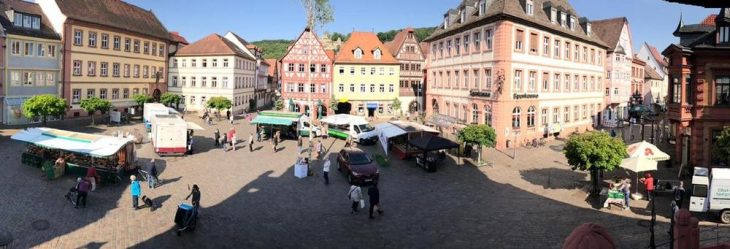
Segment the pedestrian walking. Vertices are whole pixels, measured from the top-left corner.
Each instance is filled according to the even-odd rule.
[[[229,113],[228,111],[229,115],[228,119],[230,120],[230,124],[233,125],[234,123],[235,116],[230,114],[230,110]]]
[[[132,203],[134,210],[139,209],[138,202],[138,200],[141,195],[141,188],[139,182],[140,181],[137,181],[135,174],[130,176],[131,184],[130,186],[132,198]]]
[[[323,151],[324,153],[324,148],[321,140],[318,140],[316,146],[315,145],[316,152],[316,156],[318,159],[321,158]]]
[[[226,117],[227,119],[231,119],[231,112],[232,111],[228,110],[226,112]]]
[[[190,193],[185,199],[186,200],[188,200],[191,196],[192,198],[192,205],[196,208],[198,208],[200,204],[200,200],[201,194],[199,188],[197,184],[194,184]]]
[[[210,126],[212,125],[212,119],[209,115],[206,119],[207,125]]]
[[[329,185],[330,183],[330,175],[329,177],[330,171],[330,165],[333,163],[331,163],[329,158],[328,158],[324,160],[324,164],[322,166],[322,176],[324,176],[324,185]]]
[[[88,191],[90,190],[90,182],[89,182],[84,179],[78,176],[77,181],[77,186],[76,188],[77,192],[77,196],[76,201],[74,208],[78,208],[79,204],[83,202],[82,207],[85,208]]]
[[[272,142],[274,154],[275,153],[278,151],[277,147],[278,147],[279,140],[278,135],[278,131],[277,131],[272,138]]]
[[[220,133],[219,129],[216,128],[215,132],[214,133],[215,145],[217,148],[220,144]]]
[[[351,207],[351,214],[358,212],[358,206],[360,206],[360,208],[364,208],[364,202],[361,188],[355,184],[351,185],[350,189],[347,195],[348,197],[351,201],[352,202]]]
[[[228,148],[227,134],[224,134],[221,139],[222,140],[221,143],[223,146],[224,152],[227,152]]]
[[[155,162],[155,158],[151,159],[147,177],[148,186],[150,189],[154,189],[156,187],[157,181],[157,170]]]
[[[261,141],[263,134],[263,130],[260,125],[256,125],[256,136],[257,136],[256,140],[257,142],[261,142]]]
[[[374,182],[372,186],[369,188],[368,193],[370,205],[369,208],[369,217],[370,219],[374,219],[373,213],[376,208],[379,215],[382,215],[384,211],[381,208],[379,202],[379,196],[380,198],[379,190],[377,184],[377,182]]]
[[[254,139],[253,134],[254,133],[250,133],[249,140],[248,138],[249,144],[249,151],[252,152],[253,152]]]

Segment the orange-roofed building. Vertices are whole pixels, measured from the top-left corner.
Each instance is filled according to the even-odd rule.
[[[426,58],[412,28],[406,28],[395,35],[393,40],[385,44],[393,55],[400,63],[399,99],[402,105],[401,111],[410,115],[414,115],[423,110],[422,106],[422,102],[423,93],[422,89],[424,63]]]
[[[291,46],[282,58],[280,62],[279,76],[281,81],[281,98],[284,103],[284,109],[289,111],[305,113],[309,116],[320,117],[332,112],[329,109],[331,98],[331,87],[332,79],[333,61],[318,38],[316,34],[309,29],[305,29]],[[315,110],[313,113],[309,110]]]
[[[393,56],[388,48],[378,38],[373,32],[352,32],[350,37],[340,50],[335,59],[335,70],[333,74],[333,94],[335,99],[339,101],[337,113],[348,113],[370,117],[379,116],[391,116],[397,113],[393,106],[393,101],[399,97],[398,85],[400,73],[400,63]]]

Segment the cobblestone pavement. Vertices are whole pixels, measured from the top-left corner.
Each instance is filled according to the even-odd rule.
[[[0,196],[0,228],[9,229],[15,237],[14,248],[67,248],[326,248],[560,248],[565,237],[578,225],[588,222],[599,223],[608,228],[619,248],[642,248],[648,245],[649,233],[645,201],[633,201],[631,211],[596,209],[582,188],[587,181],[587,174],[572,171],[565,163],[559,142],[537,149],[519,149],[515,161],[503,152],[489,150],[484,157],[494,162],[494,167],[477,168],[460,164],[457,158],[451,158],[435,173],[428,173],[414,166],[414,162],[392,158],[392,166],[381,168],[380,187],[384,216],[369,221],[365,209],[354,215],[350,214],[345,177],[333,169],[330,186],[322,183],[320,162],[314,164],[315,176],[302,179],[294,177],[292,165],[297,155],[295,141],[284,141],[280,152],[274,154],[268,142],[254,144],[255,152],[250,152],[240,142],[237,152],[226,152],[213,147],[212,128],[227,130],[232,126],[222,121],[195,134],[196,155],[184,157],[165,157],[160,160],[160,177],[165,183],[157,189],[149,189],[143,183],[143,194],[154,198],[163,205],[157,211],[132,210],[128,182],[116,185],[102,185],[88,197],[88,208],[75,209],[62,197],[73,184],[73,175],[51,181],[45,180],[38,169],[21,165],[19,157],[25,146],[7,138],[16,131],[9,129],[0,130],[0,157],[3,162],[0,177],[4,190]],[[202,194],[201,209],[198,230],[178,237],[174,234],[174,214],[177,204],[183,202],[191,184],[199,184]],[[70,123],[61,128],[103,133],[119,129],[127,130],[142,129],[140,124],[117,127],[92,127]],[[657,242],[668,241],[666,218],[660,217],[657,229]],[[241,140],[254,129],[241,119],[234,124]],[[154,155],[148,142],[138,147],[138,156],[144,161]],[[343,141],[329,139],[323,141],[331,154],[343,147]],[[48,229],[35,229],[32,223],[48,221]],[[370,153],[383,153],[379,146],[362,147]]]

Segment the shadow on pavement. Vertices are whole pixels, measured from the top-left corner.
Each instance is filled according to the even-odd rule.
[[[535,185],[539,185],[546,189],[580,189],[591,183],[585,180],[588,175],[587,173],[568,169],[550,168],[541,168],[539,169],[521,170],[520,173],[523,179]]]
[[[75,248],[78,249],[97,249],[101,248],[106,244],[109,242],[91,242],[81,247]]]

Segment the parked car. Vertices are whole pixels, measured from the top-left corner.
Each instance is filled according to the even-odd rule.
[[[344,172],[347,177],[349,183],[358,185],[369,184],[379,179],[379,170],[375,163],[369,155],[360,149],[350,148],[345,148],[340,151],[337,158],[338,168],[337,166],[338,171]]]

